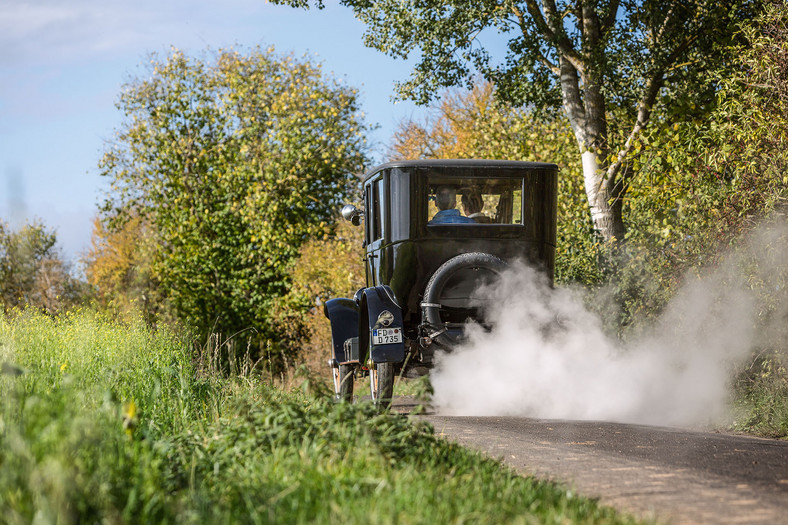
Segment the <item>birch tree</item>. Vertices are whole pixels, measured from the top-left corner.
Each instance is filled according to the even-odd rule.
[[[668,109],[675,103],[687,104],[687,98],[702,101],[715,88],[705,80],[704,72],[721,66],[726,47],[734,37],[736,23],[753,16],[758,0],[645,0],[379,0],[339,0],[367,25],[364,44],[397,58],[418,57],[411,77],[397,85],[399,95],[425,104],[443,88],[459,85],[470,86],[479,75],[495,84],[498,96],[511,103],[527,105],[541,111],[562,110],[570,123],[582,160],[585,190],[596,231],[607,241],[622,240],[625,234],[622,203],[632,171],[629,163],[638,150],[638,137],[650,121],[656,105]],[[297,7],[309,7],[309,0],[274,0]],[[322,0],[315,1],[314,6],[323,8]]]

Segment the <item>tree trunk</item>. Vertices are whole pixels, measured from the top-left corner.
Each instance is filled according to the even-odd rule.
[[[600,164],[598,156],[594,151],[586,150],[582,155],[582,162],[584,178],[584,184],[594,227],[604,241],[614,243],[623,241],[626,231],[623,221],[622,210],[622,204],[620,192],[616,191],[616,186],[610,183],[605,177],[605,171]]]
[[[606,159],[609,148],[606,138],[606,126],[605,101],[598,82],[592,82],[593,72],[587,70],[584,76],[584,94],[581,94],[578,70],[563,56],[560,61],[560,75],[564,110],[569,119],[581,153],[585,190],[591,213],[594,228],[605,242],[618,242],[624,240],[625,230],[622,214],[621,187],[606,177],[606,166],[599,159]]]

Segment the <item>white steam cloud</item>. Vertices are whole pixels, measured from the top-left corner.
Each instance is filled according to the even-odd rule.
[[[601,420],[668,425],[683,425],[712,423],[726,412],[733,369],[749,357],[770,324],[788,325],[785,277],[788,254],[785,241],[785,228],[773,227],[754,236],[748,247],[699,278],[692,275],[668,306],[656,324],[635,340],[625,344],[605,333],[600,318],[585,307],[582,291],[564,288],[552,289],[541,274],[523,265],[515,265],[489,292],[492,305],[487,312],[495,327],[489,333],[476,325],[469,325],[469,341],[452,353],[441,356],[431,379],[434,390],[433,405],[442,413],[461,415],[515,415],[544,418]],[[770,298],[770,311],[763,310],[764,293]],[[761,319],[768,314],[772,322]]]

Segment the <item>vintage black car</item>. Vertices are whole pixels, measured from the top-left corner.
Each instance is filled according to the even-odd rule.
[[[351,401],[355,376],[369,373],[372,399],[385,406],[390,403],[395,378],[399,373],[420,374],[430,370],[436,350],[448,351],[462,339],[463,328],[468,320],[484,323],[482,300],[474,295],[480,286],[496,278],[511,260],[522,259],[542,269],[552,279],[554,268],[556,229],[557,165],[544,163],[486,160],[426,160],[391,162],[374,168],[363,177],[364,211],[347,204],[341,214],[356,225],[365,224],[366,285],[351,298],[330,299],[323,308],[331,324],[333,356],[330,361],[337,398]]]

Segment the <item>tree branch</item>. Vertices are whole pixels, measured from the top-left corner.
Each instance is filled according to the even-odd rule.
[[[601,26],[601,34],[604,35],[608,33],[614,26],[616,22],[617,12],[620,4],[620,0],[611,0],[607,14],[603,18]]]
[[[653,106],[662,84],[662,71],[650,79],[647,84],[643,97],[638,105],[637,119],[633,127],[628,136],[624,146],[617,155],[615,160],[608,168],[606,174],[606,180],[609,185],[613,186],[624,161],[633,148],[635,139],[648,123]]]
[[[573,131],[581,149],[583,149],[587,146],[586,119],[586,114],[580,91],[578,72],[566,58],[562,57],[560,61],[561,72],[560,77],[563,105]]]
[[[573,48],[564,30],[561,18],[558,14],[555,4],[553,0],[543,0],[544,9],[548,19],[546,20],[535,0],[525,0],[526,6],[538,30],[548,41],[552,43],[561,54],[582,74],[584,67],[584,63],[582,58],[578,52]]]
[[[589,58],[591,50],[596,49],[601,39],[602,33],[600,29],[599,18],[594,8],[586,3],[583,3],[581,9],[582,17],[579,21],[583,32],[583,41],[585,45],[585,51]]]
[[[560,68],[546,57],[540,50],[536,50],[538,60],[557,76],[560,76]],[[512,12],[518,19],[517,25],[519,25],[521,32],[527,38],[529,35],[524,15],[518,7],[513,5],[512,8]]]
[[[651,111],[655,102],[657,95],[665,80],[665,73],[681,65],[672,65],[689,47],[698,37],[693,34],[681,42],[665,59],[663,67],[659,68],[649,80],[646,86],[643,97],[639,103],[636,123],[628,136],[623,149],[617,154],[616,159],[607,169],[606,178],[609,184],[614,185],[614,181],[618,174],[627,156],[633,148],[635,139],[648,123]],[[674,11],[672,6],[657,35],[661,37],[670,17]]]
[[[663,21],[661,26],[657,32],[654,38],[654,44],[661,40],[666,30],[668,24],[672,18],[675,11],[676,4],[673,4],[668,11]]]

